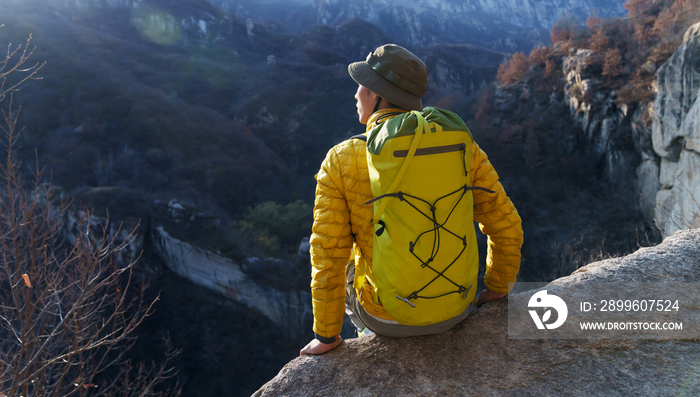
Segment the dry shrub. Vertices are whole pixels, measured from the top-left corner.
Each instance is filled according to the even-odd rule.
[[[653,3],[653,0],[627,0],[623,6],[628,12],[628,16],[632,18],[636,18],[644,15],[644,12],[650,8]]]
[[[545,76],[548,77],[552,75],[555,72],[556,68],[556,63],[552,60],[547,60],[545,64]]]
[[[39,62],[33,65],[26,65],[33,53],[35,48],[30,46],[32,37],[30,35],[26,43],[13,48],[11,45],[8,45],[7,52],[4,59],[0,60],[0,103],[6,98],[6,95],[18,91],[20,85],[30,80],[34,80],[41,79],[36,75],[39,71],[47,62]]]
[[[550,31],[550,36],[552,43],[557,44],[557,43],[566,42],[572,39],[574,34],[575,27],[575,23],[571,18],[563,17],[557,21]]]
[[[588,17],[586,20],[586,25],[589,29],[593,30],[597,28],[601,23],[603,21],[602,18],[596,17]]]
[[[563,15],[554,25],[550,30],[550,37],[553,44],[553,52],[557,55],[567,55],[570,49],[585,46],[585,30],[582,29],[576,17],[572,15]]]
[[[618,49],[616,48],[606,50],[603,65],[602,76],[616,77],[622,74],[622,58]]]
[[[518,144],[522,142],[523,134],[523,127],[520,125],[508,125],[503,133],[499,136],[499,140],[504,143],[513,143]]]
[[[589,48],[596,53],[601,54],[605,52],[609,47],[610,41],[607,36],[603,28],[600,28],[590,37],[589,42]]]
[[[493,90],[493,86],[491,85],[484,90],[475,113],[475,121],[489,120],[491,117],[490,113],[491,113],[493,106],[493,98],[494,94]]]
[[[497,77],[498,82],[502,85],[508,86],[509,85],[520,82],[525,76],[529,69],[528,57],[523,52],[516,52],[511,59],[500,65],[498,70]]]
[[[581,238],[567,243],[553,241],[550,246],[550,255],[554,266],[548,270],[549,274],[544,274],[544,279],[549,280],[553,280],[562,277],[568,276],[578,269],[591,263],[615,257],[617,255],[612,255],[606,252],[604,239],[598,244],[591,244],[583,235]]]
[[[528,62],[529,60],[530,65],[543,66],[547,61],[551,59],[551,50],[547,47],[540,47],[532,50],[528,57]]]
[[[635,41],[644,45],[648,44],[652,39],[654,34],[653,31],[653,27],[657,19],[657,18],[649,16],[638,23],[634,25],[634,29],[633,38]]]
[[[120,245],[114,240],[120,231],[110,233],[109,225],[103,225],[95,235],[88,211],[86,220],[78,223],[75,241],[65,238],[64,222],[70,202],[55,197],[51,185],[42,183],[43,173],[36,164],[29,190],[20,174],[20,164],[16,159],[19,110],[14,110],[12,94],[20,84],[34,78],[41,64],[28,68],[22,66],[32,54],[25,50],[8,51],[8,56],[0,65],[0,70],[6,66],[5,75],[20,73],[20,77],[0,94],[9,93],[0,121],[0,129],[4,134],[5,155],[0,167],[0,347],[0,396],[88,396],[92,395],[151,396],[179,395],[179,386],[161,392],[153,389],[161,382],[175,375],[175,371],[168,367],[168,361],[177,352],[167,347],[163,362],[159,365],[136,365],[123,358],[135,340],[134,331],[151,312],[154,302],[143,301],[143,289],[134,288],[131,276],[135,261],[129,260],[119,264],[118,257],[133,238],[133,233]]]
[[[675,19],[673,13],[671,9],[666,9],[661,11],[653,24],[652,32],[656,37],[662,38],[672,32],[672,28],[675,23]]]
[[[160,393],[152,390],[155,385],[174,375],[173,369],[167,367],[168,360],[176,353],[168,347],[163,363],[156,367],[136,365],[120,359],[135,341],[134,331],[151,312],[154,302],[143,302],[143,289],[135,290],[131,278],[135,260],[120,265],[117,259],[132,239],[132,235],[119,245],[114,241],[119,232],[110,234],[109,225],[103,225],[98,235],[93,234],[89,211],[85,222],[80,220],[75,243],[64,240],[64,221],[70,202],[55,200],[51,186],[41,183],[43,171],[36,170],[31,192],[27,191],[19,172],[19,164],[12,159],[17,137],[15,132],[18,113],[7,111],[2,129],[6,134],[7,155],[0,169],[3,185],[0,191],[0,285],[0,332],[3,348],[0,352],[0,390],[8,396],[46,396],[91,395],[98,390],[100,394],[118,394],[136,396],[150,389],[153,395],[179,394],[177,390]]]

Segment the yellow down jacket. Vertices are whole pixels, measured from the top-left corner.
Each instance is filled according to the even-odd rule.
[[[356,291],[360,303],[369,314],[387,320],[393,319],[373,297],[374,291],[370,284],[374,281],[371,263],[372,258],[373,206],[363,204],[373,198],[370,186],[365,141],[357,139],[349,139],[333,147],[328,153],[316,177],[317,183],[311,243],[312,280],[311,284],[314,319],[313,332],[324,337],[334,337],[341,332],[345,306],[346,284],[345,267],[353,258],[356,263],[367,262],[367,282]],[[487,287],[494,292],[508,293],[508,282],[515,282],[520,263],[520,251],[523,241],[521,221],[517,211],[498,180],[498,176],[484,152],[474,143],[472,149],[471,169],[468,173],[471,185],[493,190],[496,194],[487,193],[476,190],[472,192],[474,203],[474,220],[480,224],[481,231],[488,236],[487,266],[484,280]],[[389,119],[381,116],[398,109],[384,109],[373,114],[366,125],[368,130]]]

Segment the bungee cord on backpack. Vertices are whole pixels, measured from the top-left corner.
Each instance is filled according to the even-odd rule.
[[[407,303],[413,307],[417,307],[410,300],[425,299],[434,299],[456,293],[464,295],[463,299],[466,299],[469,291],[473,285],[471,284],[467,287],[456,283],[444,274],[453,264],[457,262],[467,248],[467,236],[460,236],[445,227],[451,216],[468,191],[475,190],[480,190],[492,193],[496,192],[485,188],[469,186],[466,184],[460,188],[437,199],[432,203],[416,196],[411,195],[401,191],[394,193],[387,194],[376,197],[364,204],[370,204],[380,199],[392,197],[405,202],[422,215],[432,222],[433,228],[425,231],[419,234],[414,241],[409,242],[409,252],[419,261],[422,268],[428,268],[437,274],[434,278],[421,288],[404,297],[397,295],[396,298]],[[440,231],[443,230],[456,238],[462,242],[463,248],[455,258],[441,271],[435,269],[434,265],[430,265],[435,260],[440,249]],[[458,289],[435,296],[424,296],[417,295],[440,278],[444,278]],[[436,207],[439,201],[459,193],[462,193],[442,223],[438,222],[436,212]],[[433,244],[430,256],[426,261],[420,257],[413,251],[421,237],[429,233],[433,233]],[[431,214],[429,215],[420,209],[409,200],[409,198],[428,204]],[[384,222],[380,221],[381,228],[376,232],[379,237],[386,229]]]

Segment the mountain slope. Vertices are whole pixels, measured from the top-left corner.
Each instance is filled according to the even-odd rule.
[[[432,0],[409,1],[403,0],[317,0],[312,3],[291,5],[281,1],[273,1],[262,4],[253,0],[216,0],[215,3],[236,11],[237,15],[262,23],[274,19],[293,31],[301,31],[312,23],[336,26],[353,19],[357,18],[376,24],[391,38],[401,44],[416,46],[425,46],[431,44],[471,44],[497,51],[511,52],[529,50],[535,45],[549,42],[548,32],[557,20],[566,14],[583,21],[593,10],[602,17],[623,15],[622,5],[624,0],[605,1],[601,0],[539,0],[470,0],[466,1]]]

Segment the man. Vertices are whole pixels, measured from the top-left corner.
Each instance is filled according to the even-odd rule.
[[[373,206],[364,204],[373,199],[369,178],[366,143],[363,139],[349,139],[337,145],[329,151],[316,177],[317,181],[313,231],[311,238],[312,288],[315,338],[299,354],[322,354],[338,346],[343,341],[340,336],[345,308],[358,328],[366,327],[377,334],[397,337],[439,333],[451,328],[468,316],[471,306],[453,318],[434,324],[415,326],[401,324],[394,320],[374,296],[374,276],[372,272]],[[473,190],[473,217],[480,225],[481,230],[489,236],[487,266],[484,281],[487,288],[478,296],[477,306],[508,294],[508,283],[516,280],[520,262],[520,250],[523,241],[520,217],[498,180],[498,176],[482,150],[473,142],[471,153],[471,165],[468,174],[470,186],[492,190],[495,194],[480,190]],[[418,57],[400,46],[388,44],[379,48],[369,55],[366,61],[353,63],[348,68],[350,75],[359,85],[355,98],[360,123],[367,125],[367,132],[395,117],[399,117],[412,110],[423,111],[422,97],[428,89],[428,68]],[[358,268],[361,277],[354,276]]]

